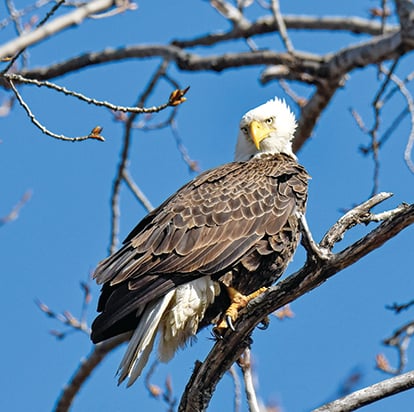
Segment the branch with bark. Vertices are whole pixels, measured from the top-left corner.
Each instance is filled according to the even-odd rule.
[[[217,44],[228,39],[225,35],[213,42],[206,42],[204,38],[192,40],[190,44],[183,41],[174,41],[168,45],[151,44],[147,45],[135,45],[86,53],[49,66],[32,69],[21,70],[19,74],[28,79],[49,80],[81,69],[111,62],[122,61],[130,59],[161,58],[175,63],[181,71],[210,71],[217,72],[239,67],[259,66],[266,68],[261,78],[262,85],[281,78],[296,81],[316,86],[313,95],[302,108],[302,115],[295,141],[295,149],[299,150],[310,136],[321,114],[339,88],[343,86],[347,74],[356,69],[388,60],[397,58],[402,54],[411,51],[414,45],[408,34],[395,27],[385,26],[383,35],[378,26],[373,37],[360,43],[352,44],[333,53],[319,55],[291,50],[287,54],[269,50],[258,50],[220,54],[201,55],[185,49],[196,46]],[[342,27],[343,30],[355,30],[355,18],[304,18],[297,15],[295,28],[300,28],[312,30]],[[268,31],[262,29],[262,31],[247,32],[239,38],[248,38],[264,34]],[[362,26],[371,27],[373,22],[360,22],[359,32],[363,31]],[[284,19],[287,29],[294,18]],[[273,20],[272,31],[277,31],[278,24]],[[261,27],[262,22],[256,21],[255,25]],[[306,23],[298,24],[305,19]]]
[[[346,248],[323,259],[309,247],[307,261],[302,269],[270,288],[264,294],[253,300],[241,314],[236,326],[236,332],[227,331],[222,340],[218,340],[206,358],[203,363],[197,362],[180,402],[179,412],[202,411],[206,409],[217,384],[223,375],[242,354],[244,350],[252,344],[251,334],[254,329],[265,317],[320,285],[345,268],[351,265],[395,236],[401,231],[414,223],[414,205],[403,205],[387,213],[386,218],[380,225],[365,236]],[[334,244],[341,239],[348,229],[361,222],[366,224],[372,220],[371,208],[387,198],[389,194],[381,193],[349,212],[329,230],[320,243],[319,247],[331,251]]]
[[[248,307],[240,313],[235,332],[228,330],[222,338],[216,342],[204,362],[197,361],[191,377],[182,396],[178,411],[202,411],[206,409],[217,384],[224,375],[252,344],[251,334],[255,328],[265,317],[317,287],[342,270],[356,262],[394,237],[401,231],[414,223],[414,205],[403,204],[393,209],[377,214],[371,212],[372,208],[390,197],[390,193],[380,193],[348,212],[329,229],[317,247],[319,251],[309,246],[309,233],[305,234],[303,242],[308,252],[307,261],[301,269],[284,280],[271,287],[263,294],[249,303]],[[130,335],[123,335],[98,345],[81,364],[60,396],[55,411],[63,412],[68,410],[76,394],[95,368],[111,350],[127,340]],[[357,404],[361,406],[413,387],[414,382],[412,373],[399,379],[387,380],[371,387],[351,394],[340,401],[339,406],[349,401],[349,405]],[[347,231],[356,225],[382,221],[382,223],[363,237],[346,248],[336,253],[331,252],[334,245],[341,240]],[[388,388],[378,395],[377,387]],[[350,409],[331,409],[346,411]]]
[[[91,52],[83,52],[59,62],[36,68],[12,68],[16,73],[10,74],[10,64],[0,76],[1,85],[12,92],[33,123],[51,136],[63,140],[103,139],[97,126],[86,136],[72,138],[49,132],[36,118],[16,87],[22,83],[29,83],[70,95],[91,104],[122,112],[124,124],[122,144],[111,194],[111,227],[109,251],[115,251],[118,236],[120,213],[120,187],[124,183],[148,211],[152,206],[137,185],[128,170],[131,141],[134,130],[150,130],[151,126],[134,123],[138,116],[147,111],[156,112],[170,106],[174,107],[170,117],[154,127],[170,127],[183,159],[193,171],[197,165],[189,157],[176,130],[174,120],[176,103],[183,101],[183,95],[176,95],[164,105],[146,109],[144,105],[162,79],[174,84],[168,71],[174,64],[180,71],[195,72],[202,71],[219,72],[236,68],[255,66],[261,69],[260,82],[264,85],[276,81],[299,82],[309,87],[310,97],[297,100],[301,113],[293,150],[298,151],[308,140],[321,116],[337,91],[344,86],[350,73],[355,70],[389,61],[396,62],[380,89],[381,95],[392,80],[406,99],[408,107],[401,115],[411,114],[413,124],[412,97],[393,72],[398,61],[414,50],[414,25],[413,2],[406,0],[396,0],[398,24],[387,24],[385,3],[380,11],[381,21],[351,16],[315,16],[281,15],[278,1],[271,1],[270,14],[251,21],[246,16],[241,2],[237,7],[223,0],[214,0],[209,3],[230,23],[230,29],[185,39],[174,40],[167,44],[138,44],[114,49],[106,48]],[[198,362],[181,400],[180,411],[205,410],[217,383],[251,344],[251,332],[264,317],[306,293],[377,248],[414,222],[414,206],[404,205],[378,215],[371,213],[371,208],[387,198],[388,194],[380,194],[349,212],[330,229],[318,245],[312,244],[311,239],[305,236],[304,243],[308,251],[308,259],[303,268],[267,291],[264,295],[252,302],[241,316],[235,333],[229,332],[214,347],[204,362]],[[119,106],[91,98],[46,81],[71,73],[109,63],[148,58],[162,60],[133,106]],[[24,33],[0,47],[0,58],[6,61],[17,58],[22,51],[68,28],[83,22],[88,18],[105,17],[133,8],[128,1],[96,0],[79,5],[74,9],[58,18],[48,14],[34,30]],[[362,41],[353,42],[330,53],[320,54],[295,50],[289,36],[290,30],[305,30],[311,33],[322,30],[337,31],[363,35]],[[67,411],[80,387],[109,351],[124,341],[126,336],[95,346],[89,357],[81,364],[57,401],[56,411]],[[367,235],[338,253],[332,253],[332,248],[353,225],[379,221],[383,222]],[[254,47],[253,40],[269,33],[279,33],[286,51],[266,50]],[[200,46],[212,48],[231,40],[247,42],[251,49],[233,49],[228,52],[199,52]],[[376,135],[380,123],[373,128],[375,135],[370,150],[375,153],[386,138],[388,131],[379,140]],[[414,140],[411,132],[405,155],[409,160]],[[403,380],[390,382],[389,387],[396,384],[399,389],[412,386]],[[364,395],[356,394],[359,404],[365,404]],[[349,405],[353,403],[348,396],[344,402]],[[16,17],[20,13],[9,8]],[[175,81],[178,92],[183,92]],[[370,387],[367,392],[376,390]]]

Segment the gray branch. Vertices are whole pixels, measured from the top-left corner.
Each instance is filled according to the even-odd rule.
[[[90,354],[86,358],[82,360],[79,366],[68,383],[63,389],[59,397],[56,402],[54,409],[54,412],[67,412],[69,409],[75,397],[84,383],[90,376],[93,371],[112,350],[129,339],[130,334],[123,334],[94,346]]]
[[[228,331],[222,340],[218,340],[203,363],[197,362],[194,370],[185,390],[180,404],[179,411],[202,411],[206,409],[217,384],[223,375],[241,355],[246,347],[252,343],[250,336],[253,330],[261,321],[264,317],[317,287],[334,275],[345,268],[351,265],[372,251],[380,247],[387,241],[397,235],[400,231],[414,223],[414,205],[406,205],[402,208],[398,207],[398,211],[361,239],[345,249],[324,260],[319,259],[315,256],[309,258],[303,268],[283,281],[272,287],[266,292],[250,303],[247,309],[241,313],[236,328],[236,332]],[[363,217],[355,213],[354,218],[359,219]],[[365,217],[366,212],[364,208],[362,212]]]
[[[366,34],[375,36],[383,34],[381,30],[381,23],[373,20],[369,20],[354,16],[323,16],[289,15],[284,15],[283,20],[287,29],[323,31],[341,31],[350,32],[356,34]],[[205,35],[189,40],[174,40],[173,44],[182,48],[187,48],[199,46],[210,46],[225,41],[251,37],[253,36],[276,32],[278,31],[278,26],[273,16],[262,17],[255,21],[244,25],[243,28],[235,27],[231,30],[226,32],[219,32]],[[386,25],[383,32],[387,33],[396,32],[399,26],[393,25]]]
[[[314,412],[344,412],[353,411],[367,405],[377,401],[396,394],[414,387],[414,371],[411,371],[404,374],[382,381],[378,383],[354,392],[344,397],[324,405],[312,411]]]
[[[95,0],[80,7],[74,11],[63,16],[55,18],[53,21],[40,27],[33,31],[22,35],[14,39],[0,47],[0,59],[4,59],[16,54],[22,50],[47,38],[63,30],[75,25],[79,25],[84,19],[91,15],[108,9],[114,4],[114,0]]]

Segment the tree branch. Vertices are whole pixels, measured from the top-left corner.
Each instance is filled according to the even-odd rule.
[[[344,412],[353,411],[369,404],[409,389],[414,388],[414,371],[411,371],[404,374],[382,381],[378,383],[354,392],[344,397],[324,405],[312,411],[314,412]]]
[[[284,15],[283,20],[287,29],[308,30],[344,31],[359,34],[382,35],[381,23],[375,21],[353,16],[348,17],[340,16],[315,16],[293,15]],[[238,27],[233,27],[231,31],[213,33],[186,40],[174,40],[171,44],[183,48],[189,48],[199,46],[210,46],[225,41],[251,37],[257,35],[272,33],[278,31],[278,26],[273,16],[266,16],[260,18],[254,22],[247,24],[242,28]],[[398,26],[394,25],[386,25],[384,28],[384,33],[389,33],[398,31]]]
[[[13,56],[22,50],[51,36],[65,29],[75,25],[79,25],[84,19],[93,14],[101,12],[108,9],[113,6],[115,0],[95,0],[90,2],[70,13],[55,19],[49,23],[42,26],[31,32],[22,35],[0,47],[0,59],[4,59]]]
[[[241,355],[245,348],[252,343],[250,336],[253,330],[261,321],[264,317],[315,288],[343,269],[351,265],[395,236],[403,229],[414,223],[414,205],[405,206],[361,239],[350,246],[327,259],[321,260],[314,256],[307,261],[303,268],[283,281],[270,288],[263,294],[249,304],[247,309],[240,313],[236,328],[236,332],[228,331],[221,340],[218,340],[203,363],[197,362],[194,370],[185,390],[180,404],[179,411],[201,411],[205,410],[210,400],[216,385],[223,375]]]
[[[84,359],[82,359],[80,364],[68,383],[63,389],[59,397],[56,402],[54,409],[54,412],[67,412],[69,409],[76,395],[79,391],[81,387],[90,376],[94,369],[101,363],[105,356],[111,352],[115,348],[129,339],[130,334],[123,334],[94,346],[90,354]]]

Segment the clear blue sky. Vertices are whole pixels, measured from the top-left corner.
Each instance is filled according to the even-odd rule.
[[[5,216],[26,190],[33,190],[33,196],[16,221],[0,228],[2,295],[0,302],[2,317],[0,409],[6,411],[46,411],[51,409],[60,391],[92,346],[86,334],[74,333],[59,342],[48,333],[52,329],[65,329],[58,322],[47,318],[36,307],[33,300],[37,297],[56,311],[69,310],[75,315],[79,313],[82,297],[78,282],[86,280],[98,261],[106,256],[109,239],[109,198],[121,143],[122,127],[106,109],[97,109],[45,90],[25,86],[21,91],[37,116],[54,132],[82,136],[98,124],[104,127],[105,143],[90,141],[74,144],[51,140],[36,129],[17,104],[10,116],[2,119],[0,154],[0,216]],[[376,353],[384,351],[392,363],[396,355],[381,345],[381,340],[412,317],[412,311],[396,316],[385,309],[384,305],[413,299],[414,283],[411,257],[413,232],[411,227],[386,245],[292,304],[295,319],[280,322],[275,317],[267,331],[255,331],[252,352],[258,379],[258,393],[265,402],[277,402],[288,412],[305,411],[335,397],[342,381],[355,370],[362,373],[361,387],[387,377],[374,369]],[[368,143],[368,138],[360,133],[347,109],[352,105],[371,123],[373,115],[369,105],[378,87],[375,69],[352,72],[344,89],[338,92],[323,115],[311,139],[298,155],[312,176],[308,210],[308,221],[317,241],[340,216],[340,211],[368,198],[372,185],[372,161],[358,153],[359,145]],[[262,68],[253,67],[219,73],[184,73],[174,69],[170,72],[182,86],[191,85],[187,101],[181,108],[177,119],[180,135],[192,158],[198,161],[203,170],[232,160],[239,118],[244,112],[276,95],[284,97],[282,90],[274,83],[263,88],[257,80]],[[173,38],[186,38],[229,27],[227,22],[202,1],[164,2],[160,0],[141,2],[137,11],[105,20],[89,21],[78,28],[67,31],[29,50],[31,66],[47,65],[84,51],[141,43],[167,43]],[[148,134],[135,132],[129,171],[155,206],[194,176],[180,158],[171,133],[165,130]],[[142,62],[137,60],[88,69],[57,79],[57,83],[97,98],[131,106],[159,61],[155,59]],[[116,386],[115,372],[124,350],[124,346],[112,353],[94,373],[74,402],[73,412],[166,410],[162,403],[149,398],[141,379],[131,389]],[[403,201],[412,202],[414,178],[402,160],[410,125],[406,119],[388,142],[381,154],[380,191],[392,191],[396,195],[381,208],[391,208]],[[212,345],[206,330],[194,345],[178,353],[172,362],[159,368],[153,383],[162,384],[167,374],[171,374],[176,397],[180,395],[196,359],[202,360]],[[368,8],[378,4],[373,1],[326,2],[314,1],[280,2],[284,13],[357,15],[368,18]],[[295,48],[325,53],[364,38],[342,34],[297,32],[291,35]],[[145,213],[124,187],[122,191],[121,240]],[[210,405],[210,411],[231,411],[233,387],[231,377],[224,376]],[[368,407],[365,411],[411,410],[413,393],[405,393]],[[278,36],[271,33],[258,41],[259,46],[282,48]],[[397,97],[392,105],[385,110],[384,123],[389,122],[405,101]],[[218,47],[213,53],[246,49],[242,43],[230,42]],[[164,85],[152,96],[151,105],[164,102],[169,90]],[[303,265],[304,252],[299,251],[287,272],[291,273]],[[94,319],[98,287],[92,286],[93,299],[88,314],[89,322]],[[356,239],[368,229],[350,231],[340,247]],[[400,66],[402,75],[410,72],[411,57]],[[13,27],[2,31],[2,42],[14,35]],[[30,3],[21,1],[15,4],[20,8]],[[212,53],[210,49],[196,49],[201,53]],[[4,5],[0,5],[1,16],[5,16]],[[1,100],[8,95],[1,90]]]

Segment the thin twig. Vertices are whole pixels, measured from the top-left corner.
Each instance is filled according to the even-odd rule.
[[[401,304],[393,303],[392,305],[388,305],[387,304],[386,309],[393,310],[396,314],[400,313],[400,312],[408,309],[412,306],[414,305],[414,300],[412,300],[407,303]]]
[[[180,153],[183,160],[187,165],[189,168],[191,172],[199,172],[200,170],[199,165],[197,161],[190,158],[187,148],[183,145],[182,139],[178,131],[177,125],[174,118],[172,118],[170,124],[172,134],[176,143],[177,148]]]
[[[281,13],[280,8],[279,0],[271,0],[271,7],[275,21],[277,22],[278,30],[283,43],[288,53],[293,53],[294,51],[293,45],[287,33],[286,26]]]
[[[87,313],[88,309],[91,299],[90,288],[88,282],[81,282],[81,287],[84,293],[84,296],[82,302],[81,310],[79,318],[73,316],[71,312],[67,310],[63,311],[62,313],[58,313],[52,310],[49,306],[37,299],[36,298],[35,303],[39,308],[39,309],[49,317],[55,319],[64,325],[71,328],[67,331],[61,332],[63,331],[52,330],[51,333],[54,336],[59,339],[63,339],[70,333],[76,331],[80,331],[90,336],[90,329],[87,323]]]
[[[252,366],[250,349],[246,348],[239,360],[238,363],[242,371],[245,387],[246,396],[249,407],[249,412],[260,412],[259,402],[258,402],[255,385],[254,386],[253,377]]]
[[[38,29],[42,27],[55,13],[59,8],[65,1],[66,0],[58,0],[53,6],[50,11],[46,14],[44,18],[37,24],[36,28]],[[27,46],[22,48],[12,57],[10,61],[6,67],[2,72],[2,74],[6,73],[13,65],[15,61],[19,58],[20,55],[26,51],[27,47]],[[23,37],[21,32],[20,34],[19,32],[20,37]]]
[[[158,385],[151,383],[151,379],[160,361],[157,360],[153,362],[146,375],[144,383],[149,393],[153,398],[163,400],[166,404],[168,408],[168,412],[174,412],[177,400],[173,393],[172,381],[170,375],[167,375],[165,382],[165,388],[164,390]]]
[[[128,340],[131,334],[127,333],[115,337],[100,343],[94,346],[90,354],[86,358],[82,359],[78,367],[75,371],[68,383],[64,387],[56,402],[53,412],[68,412],[75,397],[78,393],[81,387],[90,376],[95,369],[110,352],[121,344]]]
[[[45,134],[58,140],[74,142],[83,141],[89,139],[99,140],[103,141],[105,139],[99,134],[101,129],[96,133],[97,128],[95,126],[92,130],[88,135],[76,137],[69,137],[62,134],[57,134],[52,132],[48,129],[41,123],[37,119],[26,102],[25,102],[20,94],[16,88],[12,80],[8,80],[10,87],[14,93],[18,101],[21,106],[26,112],[29,118],[33,124]]]
[[[318,408],[313,410],[313,412],[344,412],[353,411],[377,401],[396,394],[414,387],[414,370],[401,375],[388,379],[354,392],[344,397],[324,405]]]
[[[8,24],[14,20],[14,18],[20,18],[32,12],[33,11],[41,8],[49,3],[53,2],[55,0],[38,0],[38,1],[20,10],[15,10],[14,16],[9,16],[5,18],[0,21],[0,30],[7,26]]]
[[[11,0],[6,0],[6,6],[8,10],[10,17],[14,24],[17,35],[20,36],[24,31],[24,29],[22,25],[20,20],[20,16],[18,14],[13,1]],[[26,53],[25,54],[23,49],[20,54],[24,53],[23,54],[23,67],[26,67],[28,62],[28,57]],[[11,66],[17,58],[19,56],[16,56],[9,65]]]
[[[369,131],[364,122],[360,114],[353,108],[349,108],[350,112],[360,130],[364,133],[369,133]],[[371,146],[370,148],[364,148],[364,154],[366,150],[371,150]]]
[[[377,362],[377,367],[383,371],[392,374],[396,375],[401,373],[404,369],[407,364],[408,360],[408,355],[407,350],[413,335],[414,335],[414,321],[411,321],[401,327],[397,329],[391,337],[387,338],[383,341],[384,345],[396,348],[398,355],[398,365],[396,368],[392,368],[387,362]]]
[[[148,212],[152,211],[154,208],[150,201],[149,200],[137,185],[133,179],[130,175],[127,170],[124,170],[123,174],[123,178],[128,187],[134,195],[136,198],[142,205],[146,210]]]
[[[233,26],[239,29],[242,29],[250,24],[246,18],[243,15],[242,11],[230,3],[223,0],[210,0],[210,5],[233,24]]]
[[[234,386],[234,412],[239,412],[241,408],[241,386],[240,381],[235,365],[233,364],[229,370],[230,371],[228,371],[233,380]]]
[[[105,107],[115,112],[134,113],[157,113],[169,107],[173,107],[173,103],[170,98],[167,102],[160,105],[146,108],[147,107],[128,107],[116,105],[106,101],[102,101],[88,97],[78,92],[72,91],[64,87],[48,81],[41,81],[34,79],[28,79],[18,74],[6,73],[3,78],[10,80],[27,84],[32,84],[41,87],[46,87],[69,96],[71,96],[90,104],[100,107]]]
[[[19,214],[24,205],[31,199],[32,195],[32,190],[27,190],[29,191],[26,191],[18,202],[6,216],[0,217],[0,227],[12,221],[16,220],[19,216]]]
[[[385,79],[383,83],[379,89],[372,103],[372,106],[374,110],[374,122],[373,126],[369,132],[371,138],[371,142],[370,146],[372,154],[374,164],[373,185],[372,189],[371,196],[375,195],[378,191],[379,183],[379,177],[380,167],[379,156],[378,135],[378,131],[380,126],[381,116],[381,110],[384,104],[383,101],[380,100],[384,93],[391,80],[392,75],[396,68],[400,58],[394,59],[394,61],[390,69],[387,74]],[[384,70],[380,64],[379,69],[380,72],[384,72]]]
[[[121,149],[121,153],[116,175],[114,180],[111,197],[111,220],[110,243],[108,250],[109,254],[112,254],[116,250],[119,230],[119,224],[120,208],[119,204],[120,200],[120,191],[121,185],[128,162],[132,129],[132,125],[138,114],[136,113],[130,113],[125,125],[125,132],[123,140],[123,145]],[[165,73],[168,67],[169,63],[167,60],[163,60],[153,75],[146,88],[140,96],[137,103],[136,107],[142,107],[145,103],[147,99],[154,89],[158,81]]]
[[[84,19],[91,15],[110,8],[113,4],[113,0],[94,0],[87,3],[83,6],[63,16],[55,18],[54,20],[34,30],[4,44],[0,48],[0,59],[8,58],[14,56],[22,50],[43,40],[65,29],[75,25],[79,25]]]
[[[393,121],[378,140],[378,146],[381,148],[384,144],[397,129],[397,128],[402,122],[406,116],[410,113],[407,106],[395,117]]]
[[[305,106],[307,102],[307,99],[303,97],[298,95],[290,86],[287,82],[282,79],[280,81],[279,79],[279,84],[286,94],[301,108]]]
[[[116,8],[102,13],[90,15],[89,18],[94,19],[100,19],[109,18],[124,12],[127,11],[134,11],[138,9],[138,4],[134,3],[129,0],[116,0]]]
[[[414,143],[414,102],[413,98],[411,94],[405,85],[405,81],[401,80],[398,76],[395,75],[391,68],[389,71],[383,68],[383,72],[385,72],[390,79],[394,82],[405,99],[407,103],[407,108],[410,115],[411,121],[411,129],[409,135],[408,141],[404,153],[404,159],[408,167],[413,174],[414,172],[414,163],[411,158],[411,155]]]

